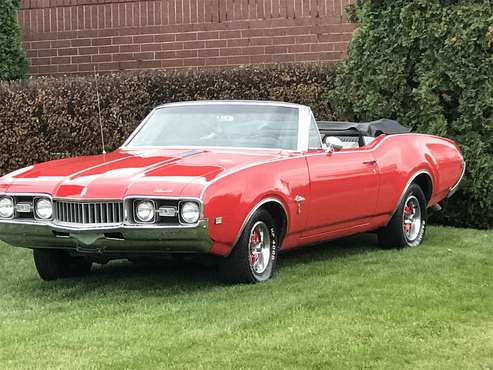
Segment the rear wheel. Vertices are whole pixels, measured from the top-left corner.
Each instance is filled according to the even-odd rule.
[[[41,279],[48,281],[69,277],[76,277],[83,276],[89,273],[93,263],[82,257],[70,256],[66,251],[53,249],[34,249],[33,254],[35,265],[38,273]]]
[[[417,184],[412,184],[406,192],[397,210],[389,222],[387,226],[378,231],[378,236],[379,244],[385,248],[393,248],[414,247],[420,245],[425,235],[427,215],[426,199],[422,190]]]
[[[220,265],[220,269],[225,281],[232,283],[256,283],[265,281],[271,278],[273,274],[277,257],[278,240],[279,230],[277,230],[271,215],[265,210],[260,209],[256,212],[247,224],[238,242],[229,255]]]

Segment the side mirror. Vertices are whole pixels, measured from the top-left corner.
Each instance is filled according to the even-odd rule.
[[[332,136],[327,136],[324,141],[324,142],[326,146],[326,152],[328,153],[332,153],[332,152],[341,150],[344,147],[342,142],[339,138]]]

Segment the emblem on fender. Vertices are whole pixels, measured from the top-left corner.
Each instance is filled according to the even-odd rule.
[[[301,212],[301,203],[306,200],[305,199],[304,197],[300,195],[296,195],[295,199],[294,199],[297,204],[297,213],[300,214]]]

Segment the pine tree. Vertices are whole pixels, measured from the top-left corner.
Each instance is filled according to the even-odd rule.
[[[20,34],[20,28],[17,22],[17,11],[19,8],[19,0],[0,0],[0,80],[9,80],[20,79],[24,77],[26,73],[28,65],[26,55],[21,45]]]

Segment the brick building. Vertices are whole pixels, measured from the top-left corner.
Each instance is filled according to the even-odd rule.
[[[23,43],[30,59],[30,73],[34,75],[41,74],[65,74],[90,72],[96,67],[98,71],[114,71],[155,68],[194,68],[234,66],[244,64],[259,64],[283,62],[337,61],[343,58],[353,28],[344,16],[344,8],[351,0],[23,0],[18,16],[23,32]]]

